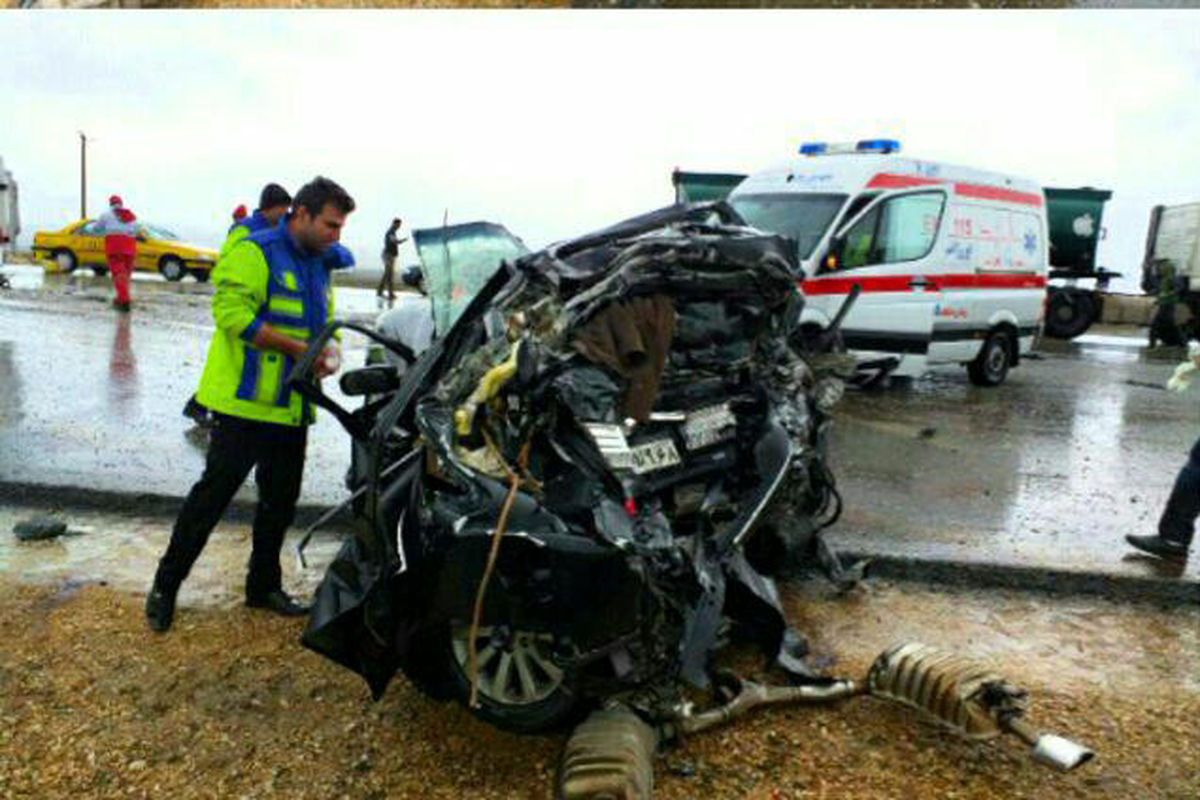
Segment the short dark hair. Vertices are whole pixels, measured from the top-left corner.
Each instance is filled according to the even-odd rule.
[[[319,215],[327,204],[331,204],[343,214],[348,214],[355,209],[355,201],[342,187],[332,180],[321,176],[317,176],[301,188],[294,199],[294,206],[298,208],[303,207],[314,217]]]
[[[292,202],[292,197],[283,187],[276,183],[268,183],[263,188],[261,192],[258,208],[263,209],[275,208],[281,206],[289,206]]]

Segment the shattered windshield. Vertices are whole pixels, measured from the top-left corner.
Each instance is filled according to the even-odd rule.
[[[785,236],[797,241],[797,255],[800,260],[808,259],[847,198],[845,194],[807,194],[790,193],[776,194],[741,195],[731,199],[729,203],[747,223],[761,230]]]
[[[431,299],[437,335],[444,335],[472,298],[494,273],[502,261],[511,261],[530,252],[523,242],[501,225],[487,222],[474,222],[457,225],[413,231],[413,238],[421,263],[428,292]]]

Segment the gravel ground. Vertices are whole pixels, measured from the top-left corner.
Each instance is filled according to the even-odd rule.
[[[145,628],[141,597],[104,584],[56,580],[29,585],[1,568],[0,572],[0,797],[293,797],[297,798],[548,797],[561,737],[515,737],[478,723],[456,705],[430,702],[398,678],[378,704],[371,701],[360,679],[298,646],[303,623],[221,604],[185,607],[170,635],[154,636]],[[833,708],[772,709],[696,738],[666,753],[659,763],[657,797],[784,798],[951,798],[1098,797],[1195,798],[1200,779],[1199,611],[1112,605],[1104,601],[1059,601],[1019,594],[950,593],[921,587],[874,584],[842,599],[813,587],[788,590],[789,612],[803,630],[813,631],[816,654],[837,674],[860,675],[884,645],[920,633],[932,644],[957,644],[1000,665],[1004,675],[1034,691],[1030,719],[1096,748],[1098,759],[1070,776],[1032,764],[1016,740],[968,743],[901,708],[874,699],[849,701]],[[734,654],[736,663],[754,665],[748,654]]]

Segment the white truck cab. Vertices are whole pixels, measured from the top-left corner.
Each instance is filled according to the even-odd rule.
[[[16,243],[16,238],[20,230],[17,196],[17,186],[12,174],[5,169],[3,159],[0,157],[0,264],[4,264],[4,256],[7,251],[14,248]]]
[[[842,325],[842,337],[862,368],[915,378],[940,365],[966,365],[973,383],[997,386],[1033,343],[1043,321],[1048,269],[1047,216],[1043,190],[1036,182],[981,170],[899,156],[899,142],[883,139],[840,145],[813,143],[801,146],[799,159],[750,175],[729,194],[728,202],[750,225],[796,239],[803,273],[801,286],[807,301],[800,323],[812,333],[828,325],[854,285],[860,287],[859,297]]]

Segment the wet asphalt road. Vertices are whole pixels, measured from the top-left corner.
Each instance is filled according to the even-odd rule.
[[[1149,354],[1134,330],[1121,335],[1091,335],[1071,343],[1048,342],[1039,359],[1026,361],[996,390],[970,386],[963,371],[953,371],[877,393],[849,392],[838,415],[833,458],[847,510],[832,532],[834,543],[847,548],[947,560],[1011,563],[1135,575],[1178,577],[1152,560],[1130,557],[1121,537],[1128,532],[1151,532],[1176,472],[1200,429],[1200,389],[1178,396],[1142,384],[1161,385],[1181,357],[1181,350]],[[43,277],[35,267],[7,267],[15,289],[0,294],[0,481],[182,496],[202,470],[203,445],[179,411],[197,384],[212,326],[207,308],[211,288],[190,281],[170,285],[155,276],[134,281],[135,312],[127,317],[111,312],[109,282],[88,275]],[[343,479],[349,461],[347,439],[336,422],[324,414],[312,430],[303,502],[330,505],[344,498]],[[378,311],[370,290],[339,289],[338,310],[369,321]],[[346,343],[345,364],[362,363],[363,342],[350,336]],[[1190,580],[1200,575],[1194,563],[1184,575]],[[241,496],[253,499],[250,483]]]

